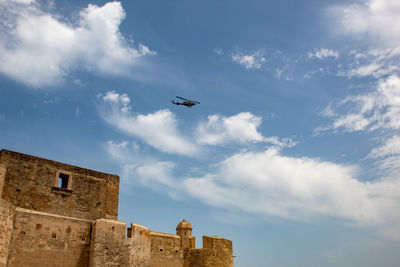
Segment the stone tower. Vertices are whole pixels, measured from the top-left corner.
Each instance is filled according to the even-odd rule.
[[[177,225],[176,232],[177,230],[177,235],[180,236],[181,244],[181,248],[184,249],[190,249],[195,248],[195,238],[196,237],[192,236],[192,227],[190,223],[185,220],[183,220]]]

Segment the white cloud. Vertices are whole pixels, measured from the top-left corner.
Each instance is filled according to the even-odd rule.
[[[400,129],[400,77],[393,75],[385,79],[380,80],[377,84],[376,90],[366,94],[361,95],[349,96],[339,103],[335,110],[333,110],[332,106],[329,106],[329,113],[334,119],[333,125],[324,129],[326,130],[338,130],[342,129],[347,132],[362,131],[366,130],[370,131],[382,128],[392,129],[396,130]],[[339,114],[347,113],[344,115],[339,115]]]
[[[396,135],[387,140],[383,146],[373,149],[370,154],[370,157],[375,158],[377,158],[389,156],[400,155],[400,137]],[[399,163],[400,165],[400,160]]]
[[[332,14],[338,18],[340,22],[340,30],[357,37],[366,37],[369,41],[377,43],[381,46],[386,47],[398,46],[400,42],[400,22],[399,18],[400,12],[400,2],[397,0],[366,0],[347,5],[336,6],[331,9]]]
[[[320,60],[325,58],[332,57],[336,59],[339,57],[339,53],[336,51],[329,49],[323,48],[319,48],[321,49],[315,49],[315,51],[314,53],[310,52],[308,53],[308,57],[311,58],[316,58],[320,59]]]
[[[198,142],[202,144],[216,145],[226,143],[230,141],[245,142],[259,142],[263,140],[263,137],[257,130],[261,123],[261,117],[258,117],[248,112],[243,112],[236,115],[228,117],[224,117],[219,115],[212,115],[208,116],[208,121],[199,123],[197,130]]]
[[[199,122],[196,132],[197,138],[197,142],[201,144],[214,145],[220,145],[232,142],[244,143],[249,142],[268,142],[281,147],[294,146],[295,144],[291,139],[287,138],[281,140],[277,137],[263,137],[261,133],[259,133],[257,129],[261,124],[263,118],[256,116],[249,112],[243,112],[236,115],[227,117],[219,115],[209,115],[207,122]]]
[[[246,54],[242,52],[237,52],[233,54],[232,53],[231,59],[232,57],[232,61],[244,66],[247,69],[260,69],[262,65],[266,60],[264,57],[263,53],[260,51],[255,51],[254,53],[250,54]]]
[[[136,168],[135,173],[136,173],[135,177],[138,178],[140,183],[145,186],[149,187],[153,187],[158,185],[160,186],[164,186],[172,188],[176,186],[175,180],[173,178],[172,171],[175,166],[175,164],[171,162],[155,162],[148,165],[143,165]]]
[[[160,110],[147,115],[139,114],[135,115],[131,113],[130,98],[125,94],[119,94],[113,91],[108,91],[104,96],[100,95],[103,103],[99,110],[101,116],[106,122],[124,132],[139,138],[149,145],[163,152],[180,154],[188,156],[196,156],[199,151],[198,147],[193,144],[185,137],[180,134],[177,129],[177,121],[173,113],[168,110]]]
[[[103,6],[89,5],[79,13],[79,19],[72,24],[61,20],[57,15],[39,10],[36,6],[28,5],[13,5],[0,3],[1,11],[5,11],[0,17],[2,24],[8,26],[1,29],[2,38],[0,42],[0,72],[33,87],[51,86],[61,81],[73,70],[81,69],[114,75],[124,75],[129,73],[129,69],[138,63],[139,58],[154,53],[146,46],[139,44],[138,49],[132,48],[119,31],[119,26],[125,17],[124,10],[119,2],[109,2]]]
[[[400,138],[397,134],[392,137],[387,139],[382,146],[373,149],[368,156],[368,157],[373,159],[377,159],[377,162],[375,164],[378,168],[386,172],[389,177],[396,177],[400,172]]]
[[[275,149],[269,149],[263,152],[249,152],[239,153],[221,162],[219,170],[215,173],[200,177],[186,179],[184,183],[185,189],[188,193],[210,205],[227,209],[239,209],[246,212],[263,216],[274,216],[299,221],[309,221],[324,217],[331,217],[364,226],[375,226],[390,230],[400,222],[400,216],[393,212],[400,203],[399,179],[387,180],[379,180],[375,182],[362,182],[354,178],[357,173],[357,166],[345,166],[310,158],[296,158],[283,156]],[[398,228],[396,234],[400,234]]]
[[[356,178],[360,172],[357,166],[336,164],[315,158],[301,157],[290,157],[282,155],[280,149],[272,148],[259,152],[250,151],[237,153],[213,165],[212,169],[205,169],[206,174],[199,176],[190,175],[190,170],[185,177],[179,177],[174,171],[177,165],[171,162],[152,160],[142,160],[142,154],[131,155],[138,149],[127,142],[116,143],[111,141],[108,143],[110,155],[121,163],[123,168],[122,177],[125,185],[139,185],[163,192],[174,198],[185,196],[191,196],[211,206],[236,214],[250,214],[262,218],[269,218],[273,217],[296,221],[315,221],[325,218],[331,218],[354,226],[375,227],[380,234],[388,238],[400,240],[400,232],[397,226],[400,222],[400,214],[394,212],[400,204],[400,179],[399,175],[393,177],[366,182],[361,181]],[[370,153],[375,156],[392,155],[399,150],[389,151],[387,147],[393,143],[399,143],[398,137],[381,148]]]
[[[269,137],[265,137],[263,141],[267,143],[269,143],[281,148],[288,147],[293,147],[298,144],[296,143],[298,142],[293,141],[293,139],[289,138],[280,138],[276,136],[273,136]]]
[[[347,69],[338,71],[339,76],[344,76],[349,78],[358,77],[362,77],[371,76],[377,78],[385,77],[389,75],[397,74],[399,72],[400,68],[398,64],[400,57],[400,47],[396,47],[394,48],[382,49],[378,49],[372,50],[362,53],[350,53],[349,57],[353,57],[353,62],[349,65]]]
[[[356,193],[365,194],[364,189],[359,187],[359,182],[351,178],[357,168],[350,166],[346,167],[326,162],[322,162],[317,159],[284,157],[280,155],[277,149],[269,149],[263,152],[249,152],[239,153],[225,160],[220,164],[220,168],[216,174],[200,178],[191,178],[186,181],[187,190],[193,195],[216,206],[240,208],[245,211],[262,215],[271,215],[296,220],[307,220],[316,215],[320,214],[343,217],[354,217],[354,207],[348,203],[358,203]],[[204,187],[209,188],[204,192]],[[352,190],[357,190],[352,194]]]
[[[349,78],[370,76],[376,78],[383,78],[392,75],[399,75],[400,68],[398,63],[400,58],[400,20],[398,19],[400,15],[400,2],[396,0],[365,0],[353,2],[352,4],[336,5],[330,9],[330,13],[334,16],[339,23],[331,23],[335,26],[332,30],[351,37],[353,40],[358,41],[365,50],[361,52],[353,51],[348,55],[353,61],[345,69],[340,68],[338,72],[339,76],[344,76]]]

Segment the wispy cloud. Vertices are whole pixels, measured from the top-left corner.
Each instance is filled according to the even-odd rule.
[[[315,49],[314,53],[310,52],[308,54],[308,58],[317,58],[321,60],[322,59],[331,57],[335,59],[337,59],[339,56],[339,52],[334,50],[323,48],[319,48],[321,49]]]
[[[34,1],[23,1],[24,5],[7,2],[0,2],[1,23],[6,26],[1,28],[2,37],[0,41],[0,72],[28,85],[35,87],[52,86],[63,80],[71,71],[81,69],[113,75],[124,75],[129,73],[129,69],[136,64],[142,56],[156,54],[147,47],[141,44],[135,48],[125,39],[119,30],[119,25],[126,16],[120,2],[109,2],[103,6],[99,6],[91,4],[86,8],[80,11],[78,20],[71,23],[64,22],[55,14],[40,10],[37,5],[30,3]]]
[[[346,66],[341,68],[338,72],[338,76],[344,76],[349,78],[358,77],[368,77],[381,78],[389,75],[398,74],[400,70],[398,63],[400,59],[400,47],[394,47],[396,48],[380,49],[375,49],[364,52],[359,52],[351,51],[348,57],[353,60]]]
[[[343,100],[334,108],[330,105],[323,114],[333,117],[333,121],[332,125],[324,128],[320,127],[316,129],[316,132],[327,130],[342,130],[347,132],[362,131],[370,131],[378,129],[392,129],[396,130],[400,129],[400,78],[394,75],[384,79],[380,80],[377,84],[375,89],[369,93],[357,95],[349,96]]]
[[[262,51],[259,50],[252,53],[236,52],[231,55],[232,61],[244,66],[247,69],[260,69],[262,65],[266,60],[262,52]]]
[[[375,165],[380,169],[384,171],[390,177],[394,177],[400,173],[400,137],[397,135],[395,135],[384,141],[383,145],[380,146],[373,149],[368,156],[369,158],[376,159]]]

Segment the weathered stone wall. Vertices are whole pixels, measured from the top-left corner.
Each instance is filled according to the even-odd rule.
[[[7,263],[9,245],[10,243],[12,232],[15,209],[13,205],[4,200],[0,199],[0,267],[5,267]]]
[[[5,175],[6,169],[4,164],[1,164],[1,158],[0,161],[0,200],[2,195],[3,190]]]
[[[128,244],[126,244],[126,224],[123,222],[119,222],[114,220],[102,219],[98,219],[93,223],[92,232],[92,237],[90,251],[90,262],[89,267],[102,267],[119,266],[126,267],[130,266],[129,263]]]
[[[233,267],[233,258],[232,241],[228,240],[218,237],[203,236],[203,248],[197,249],[192,249],[187,252],[185,259],[185,267]]]
[[[151,232],[151,248],[150,267],[183,267],[183,252],[180,246],[180,237],[176,235],[164,234],[166,233]]]
[[[150,258],[151,236],[151,231],[143,226],[131,223],[131,227],[128,230],[128,237],[127,241],[130,267],[150,267]]]
[[[1,197],[19,207],[61,215],[84,219],[93,220],[101,218],[117,219],[118,209],[119,177],[116,175],[107,174],[49,160],[19,153],[6,150],[0,151],[0,163],[6,167],[4,182],[3,192]],[[70,174],[70,185],[68,189],[57,187],[59,172]]]
[[[14,225],[9,250],[8,267],[20,266],[41,267],[59,266],[72,267],[88,267],[90,247],[91,221],[33,211],[17,208],[15,214]]]

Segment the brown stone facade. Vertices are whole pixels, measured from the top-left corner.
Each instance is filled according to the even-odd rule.
[[[7,150],[0,150],[0,267],[28,266],[37,267],[55,266],[72,267],[103,267],[107,266],[146,267],[233,267],[232,241],[217,237],[203,236],[203,248],[195,248],[195,239],[192,235],[192,226],[185,220],[179,223],[176,229],[177,235],[155,232],[143,226],[131,223],[127,230],[126,223],[118,221],[119,176],[90,170],[54,161]]]

